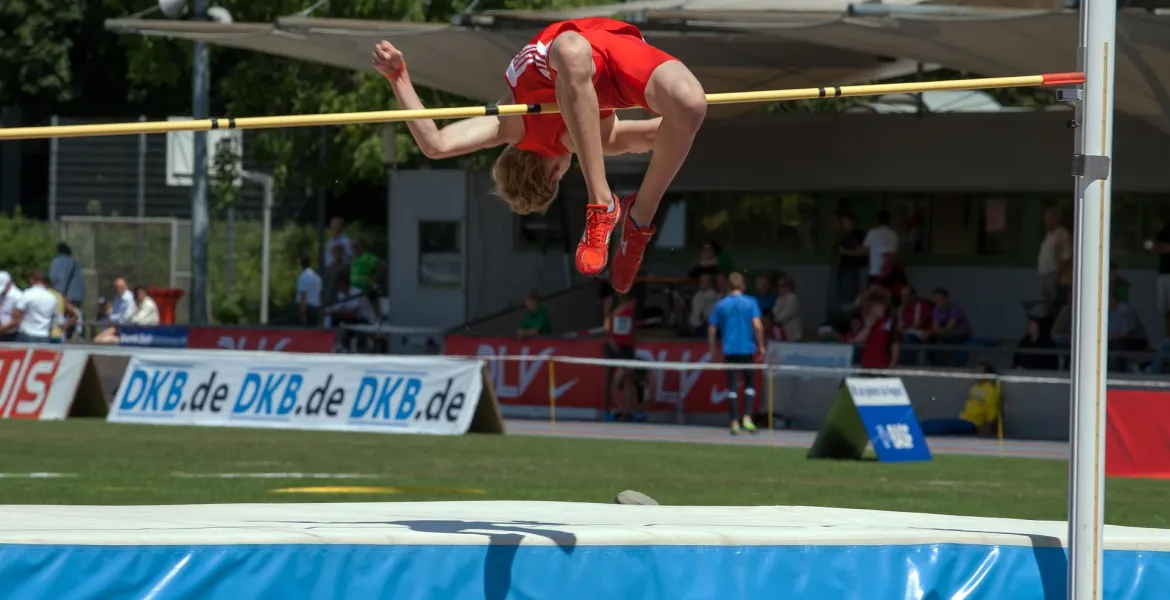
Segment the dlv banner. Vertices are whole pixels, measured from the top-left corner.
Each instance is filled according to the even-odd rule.
[[[884,462],[930,461],[932,457],[902,381],[897,378],[847,378],[839,388],[828,414],[808,454],[808,458],[861,459],[868,443],[872,444],[878,460]]]

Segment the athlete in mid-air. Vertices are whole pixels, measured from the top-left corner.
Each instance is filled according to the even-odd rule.
[[[436,159],[466,154],[494,146],[507,145],[492,169],[496,192],[517,214],[544,213],[557,194],[559,182],[570,166],[572,154],[577,154],[588,193],[586,227],[575,254],[579,272],[596,276],[607,265],[610,239],[614,227],[621,223],[620,243],[611,270],[612,286],[623,294],[631,289],[654,229],[652,221],[663,196],[685,159],[706,113],[705,93],[694,75],[677,59],[646,43],[637,27],[612,19],[588,18],[556,23],[547,27],[515,56],[504,73],[512,93],[501,104],[557,104],[561,114],[474,117],[438,129],[432,119],[406,122],[423,154]],[[619,200],[612,192],[605,176],[604,155],[653,152],[639,192]],[[424,108],[412,86],[403,54],[384,40],[373,49],[373,66],[389,80],[402,110]],[[638,106],[661,116],[645,120],[620,120],[612,109]]]

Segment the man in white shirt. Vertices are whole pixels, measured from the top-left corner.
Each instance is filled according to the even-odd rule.
[[[117,324],[130,323],[137,311],[135,297],[124,278],[119,278],[115,280],[115,288],[116,292],[111,313],[109,318],[110,322]]]
[[[344,221],[339,217],[335,217],[331,220],[330,227],[331,238],[327,241],[324,251],[324,256],[323,265],[326,267],[330,266],[334,260],[332,250],[333,246],[341,246],[343,255],[343,261],[347,263],[351,262],[354,256],[354,252],[351,240],[343,232]]]
[[[889,211],[882,209],[877,214],[877,225],[868,231],[863,241],[863,245],[868,253],[868,267],[869,283],[873,283],[874,279],[881,274],[883,263],[883,254],[887,251],[897,251],[899,247],[899,238],[897,234],[890,226],[891,217]]]
[[[299,308],[302,325],[309,327],[317,327],[319,323],[319,313],[323,280],[311,267],[311,262],[308,256],[304,256],[301,260],[302,271],[298,276],[296,282],[296,300]]]
[[[18,329],[17,341],[28,343],[49,343],[52,327],[64,320],[58,309],[58,299],[44,284],[44,275],[38,270],[33,270],[28,273],[29,288],[24,291],[16,304],[13,314],[13,322]]]
[[[17,325],[12,323],[15,307],[22,294],[22,290],[13,282],[9,273],[5,271],[0,271],[0,342],[8,342],[15,341],[17,333],[16,329]]]
[[[138,286],[134,291],[134,295],[136,299],[136,310],[129,322],[135,325],[148,326],[156,326],[160,324],[160,313],[157,305],[150,296],[146,288],[142,286]]]
[[[1041,298],[1049,315],[1055,314],[1063,303],[1058,297],[1058,293],[1062,271],[1071,266],[1072,256],[1072,245],[1070,233],[1061,225],[1061,215],[1059,209],[1051,208],[1045,212],[1044,219],[1046,233],[1039,250],[1037,261],[1037,269],[1040,282]]]

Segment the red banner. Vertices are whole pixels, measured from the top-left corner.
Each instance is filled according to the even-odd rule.
[[[477,356],[487,359],[492,385],[501,403],[516,405],[545,406],[549,405],[549,375],[547,363],[549,356],[601,357],[601,342],[594,340],[560,340],[471,337],[453,335],[446,337],[445,354],[460,356]],[[604,384],[605,372],[603,367],[562,363],[555,366],[555,395],[557,406],[601,410],[604,400]],[[517,356],[532,357],[532,361],[514,360],[489,360],[501,356]]]
[[[30,349],[0,349],[0,418],[19,419],[38,419],[51,391],[55,376],[62,358],[62,353],[52,350]]]
[[[1170,394],[1163,392],[1127,390],[1112,390],[1107,393],[1107,416],[1105,466],[1107,476],[1114,476],[1170,479],[1170,448],[1165,441],[1170,438]]]
[[[332,353],[337,331],[329,329],[302,329],[225,328],[217,327],[190,327],[188,335],[188,347],[194,349],[213,349],[250,350],[303,353]]]
[[[550,356],[599,359],[603,357],[602,342],[595,340],[572,340],[471,337],[453,335],[446,338],[445,354],[461,356],[477,356],[487,359],[503,356],[531,356],[532,360],[488,361],[493,384],[500,401],[506,404],[540,406],[549,405],[549,377],[547,363]],[[661,370],[652,368],[655,362],[705,363],[710,361],[706,343],[697,341],[661,340],[639,342],[637,348],[638,358],[647,362],[647,367],[652,376],[647,380],[651,401],[651,410],[673,410],[681,402],[687,412],[725,412],[726,376],[724,371],[686,370]],[[605,399],[605,366],[557,363],[555,369],[555,395],[558,406],[600,410]]]

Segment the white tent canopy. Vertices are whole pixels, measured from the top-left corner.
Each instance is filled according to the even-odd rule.
[[[680,26],[673,12],[668,23],[656,21],[651,10],[641,20],[647,39],[690,65],[709,92],[719,92],[851,84],[910,73],[921,63],[944,66],[987,76],[1022,75],[1076,70],[1077,13],[1070,11],[999,11],[995,17],[914,16],[853,17],[839,13],[807,13],[814,0],[780,2],[761,0],[652,1],[619,5],[626,8],[682,6],[693,13],[703,13],[706,23],[718,22],[720,27]],[[507,27],[485,14],[475,21],[489,26],[467,27],[430,24],[285,17],[272,24],[240,23],[230,24],[131,19],[110,20],[106,26],[115,31],[202,41],[217,45],[251,50],[358,70],[368,69],[370,48],[380,39],[389,39],[405,51],[418,84],[493,103],[505,93],[502,71],[508,60],[542,25],[541,19]],[[1117,110],[1143,118],[1170,131],[1170,18],[1139,11],[1123,10],[1118,15],[1116,101]],[[759,6],[800,5],[798,12],[771,9],[767,20],[736,12],[735,8],[756,10]],[[598,12],[595,8],[545,14],[543,20]],[[725,107],[713,115],[734,113],[751,107]]]

